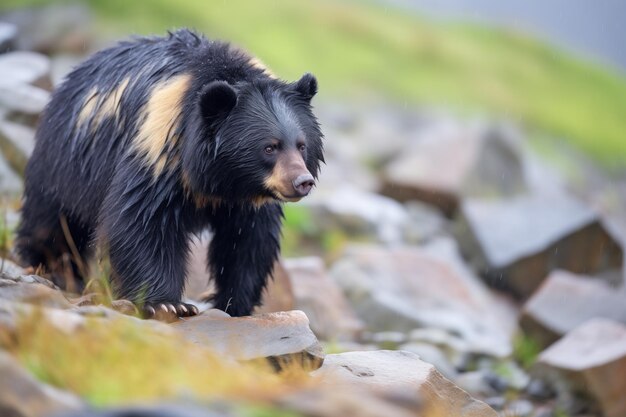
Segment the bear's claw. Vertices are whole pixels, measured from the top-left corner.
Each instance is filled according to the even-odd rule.
[[[198,315],[199,311],[197,307],[191,304],[179,302],[171,303],[162,302],[164,303],[146,303],[143,307],[143,315],[145,319],[155,318],[159,318],[164,315],[178,317],[188,317]]]

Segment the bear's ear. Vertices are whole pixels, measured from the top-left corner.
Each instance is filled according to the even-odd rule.
[[[300,80],[295,83],[295,90],[304,97],[309,100],[317,93],[317,89],[318,87],[316,77],[309,73],[307,73],[302,76]]]
[[[233,87],[224,81],[213,81],[202,88],[199,97],[199,102],[201,114],[207,121],[212,122],[229,114],[230,112],[235,106],[237,102],[237,94]]]

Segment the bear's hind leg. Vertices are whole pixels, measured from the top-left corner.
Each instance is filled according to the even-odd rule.
[[[27,198],[22,209],[22,216],[16,239],[15,250],[22,264],[36,269],[43,268],[44,272],[49,273],[53,281],[62,288],[74,292],[81,292],[84,285],[84,280],[87,274],[87,263],[92,251],[90,249],[92,228],[86,226],[64,214],[59,204],[51,200],[46,200]]]

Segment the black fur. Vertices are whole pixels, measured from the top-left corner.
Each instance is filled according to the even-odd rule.
[[[278,255],[282,210],[275,193],[265,187],[265,179],[271,175],[277,160],[262,153],[268,141],[279,139],[281,149],[295,149],[304,139],[307,150],[300,149],[307,169],[316,178],[322,158],[322,136],[309,102],[317,90],[317,81],[309,73],[292,85],[275,79],[251,63],[249,56],[226,43],[211,41],[184,29],[165,37],[139,38],[99,52],[75,69],[54,93],[39,122],[35,149],[27,166],[23,210],[15,249],[25,264],[44,267],[58,277],[70,270],[76,278],[84,278],[84,271],[74,253],[85,262],[93,254],[96,243],[106,246],[111,260],[113,286],[118,296],[146,303],[179,302],[184,291],[189,235],[210,227],[214,233],[209,253],[209,267],[217,283],[216,307],[236,316],[249,314],[260,301],[261,292]],[[178,123],[173,123],[162,152],[166,167],[158,171],[133,144],[145,120],[144,110],[155,85],[185,74],[191,79],[180,104]],[[129,82],[115,103],[115,109],[98,118],[96,110],[84,117],[91,90],[106,95],[125,82]],[[70,235],[64,233],[65,222]]]

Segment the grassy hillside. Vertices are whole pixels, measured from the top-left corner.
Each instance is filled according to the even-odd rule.
[[[486,111],[511,117],[533,127],[564,138],[609,167],[626,167],[626,79],[596,66],[577,60],[542,43],[514,33],[468,25],[445,25],[426,21],[410,14],[368,3],[325,0],[310,1],[264,0],[247,1],[163,0],[91,0],[101,28],[117,36],[129,33],[162,33],[167,29],[184,26],[196,28],[210,36],[229,39],[243,46],[258,56],[283,78],[294,79],[307,70],[318,75],[323,96],[350,100],[358,100],[380,94],[400,101],[448,106],[464,111]],[[9,0],[4,7],[47,2],[34,0],[21,1]]]

